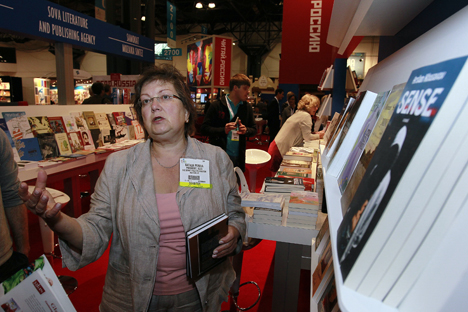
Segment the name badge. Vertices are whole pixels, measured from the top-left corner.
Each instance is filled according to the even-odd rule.
[[[231,137],[231,141],[239,141],[239,135],[237,131],[231,131],[232,135]]]
[[[180,180],[179,185],[183,187],[202,188],[211,189],[209,169],[209,161],[202,159],[196,159],[180,158]]]

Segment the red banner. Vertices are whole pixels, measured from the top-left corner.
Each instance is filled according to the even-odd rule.
[[[228,87],[229,85],[231,74],[231,59],[232,43],[232,39],[228,38],[220,37],[215,37],[215,45],[214,68],[214,86],[219,87]]]
[[[331,15],[333,7],[333,0],[302,1],[292,0],[283,0],[283,7],[282,51],[281,56],[279,82],[282,84],[319,84],[322,75],[325,69],[334,63],[335,57],[344,57],[336,54],[338,49],[326,43]],[[353,51],[355,46],[359,43],[360,40],[353,40],[350,46],[354,44],[354,46],[346,57]]]

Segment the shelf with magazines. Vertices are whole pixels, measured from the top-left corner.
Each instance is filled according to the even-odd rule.
[[[375,66],[368,72],[354,104],[345,111],[328,146],[321,147],[335,285],[340,310],[353,312],[396,311],[453,311],[463,309],[468,303],[468,298],[463,294],[468,286],[468,278],[463,272],[468,271],[468,260],[463,248],[466,244],[468,215],[466,189],[468,178],[468,130],[465,125],[468,117],[468,91],[465,86],[468,82],[468,44],[459,40],[468,26],[468,8],[465,7],[444,21]],[[386,110],[391,112],[384,119],[371,117],[376,111],[382,117]]]

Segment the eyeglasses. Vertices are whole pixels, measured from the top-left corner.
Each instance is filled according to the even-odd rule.
[[[153,104],[154,99],[156,99],[158,103],[162,104],[169,103],[174,99],[172,98],[176,98],[182,101],[182,100],[179,96],[172,94],[174,95],[164,95],[150,98],[146,99],[141,99],[141,98],[138,100],[139,104],[144,106]]]

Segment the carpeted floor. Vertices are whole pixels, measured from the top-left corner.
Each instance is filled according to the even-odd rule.
[[[69,296],[72,302],[78,312],[99,312],[98,307],[102,297],[102,292],[107,268],[108,256],[108,250],[102,257],[95,262],[75,272],[62,267],[62,262],[59,258],[51,260],[57,275],[65,275],[75,277],[78,282],[78,288]],[[262,292],[261,298],[258,304],[248,311],[271,311],[273,286],[274,256],[276,243],[273,241],[263,240],[260,244],[249,250],[244,252],[243,265],[241,276],[241,283],[248,281],[255,281],[259,286]],[[309,311],[310,297],[309,299],[310,287],[310,271],[301,270],[300,291],[298,302],[298,311]],[[34,259],[42,254],[42,245],[39,228],[36,217],[30,215],[30,234],[31,250],[30,259]],[[257,291],[254,285],[248,285],[241,288],[241,290],[238,302],[241,307],[246,307],[251,305],[257,299]],[[264,178],[270,174],[268,168],[264,167],[259,170],[257,174],[257,179],[256,188],[258,192],[261,187]],[[250,141],[246,144],[248,149],[253,148],[261,149],[266,151],[269,145],[258,145],[256,141]],[[222,306],[223,311],[229,310],[229,304],[225,302]],[[245,174],[248,184],[249,182],[249,174],[247,170]],[[267,136],[263,136],[263,141]]]

